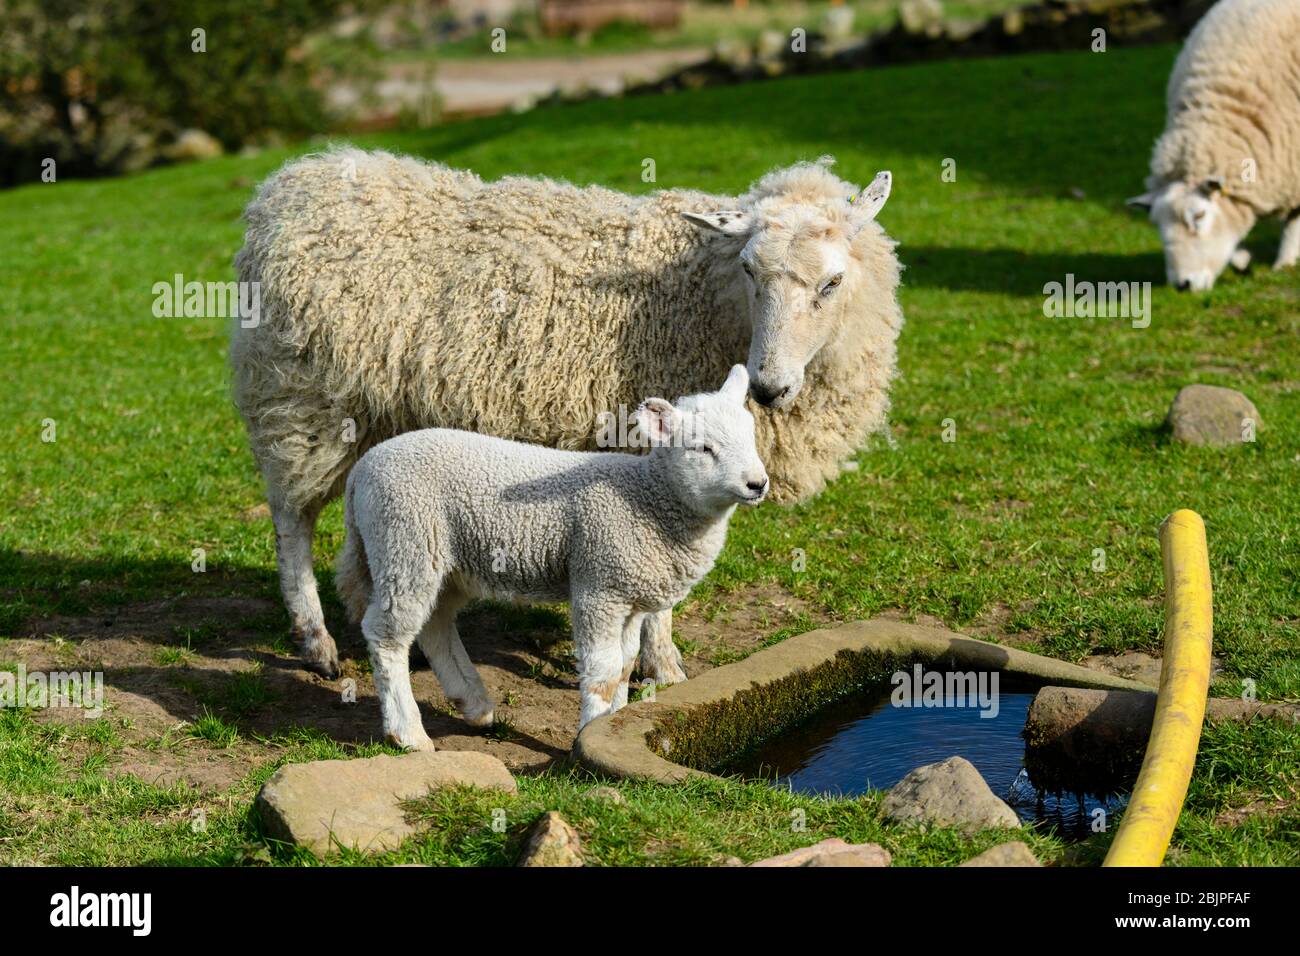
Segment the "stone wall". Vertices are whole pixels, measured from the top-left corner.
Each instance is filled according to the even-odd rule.
[[[1215,0],[1047,0],[977,21],[947,17],[941,0],[902,0],[899,21],[894,27],[865,37],[844,36],[839,29],[808,34],[801,45],[794,36],[768,31],[754,43],[720,42],[711,59],[656,80],[627,88],[627,94],[653,93],[725,83],[744,82],[780,75],[864,68],[881,65],[968,56],[986,56],[1025,52],[1092,49],[1097,29],[1104,30],[1107,47],[1172,42],[1182,40]]]

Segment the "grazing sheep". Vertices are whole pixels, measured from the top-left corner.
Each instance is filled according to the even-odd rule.
[[[338,562],[337,588],[368,641],[387,740],[410,749],[432,749],[411,690],[408,666],[410,647],[417,638],[447,696],[471,725],[491,725],[495,706],[463,648],[454,622],[459,608],[473,597],[501,597],[540,601],[570,600],[581,697],[581,724],[624,706],[646,614],[671,610],[712,567],[724,543],[729,519],[738,504],[756,505],[766,496],[769,482],[757,452],[753,417],[745,407],[749,379],[744,366],[736,365],[719,392],[680,398],[675,406],[659,398],[647,399],[637,411],[637,428],[652,447],[647,455],[563,451],[456,430],[432,429],[405,433],[370,450],[352,470],[345,491],[346,540]]]
[[[1166,128],[1154,147],[1146,193],[1128,202],[1147,211],[1161,231],[1169,283],[1179,289],[1208,290],[1229,263],[1243,271],[1250,261],[1249,251],[1238,246],[1261,216],[1280,215],[1286,222],[1274,269],[1294,266],[1300,257],[1300,3],[1295,0],[1221,0],[1199,21],[1178,58],[1169,83]]]
[[[600,419],[645,395],[698,393],[746,356],[757,410],[758,447],[771,472],[775,500],[793,502],[817,493],[885,420],[902,318],[896,296],[900,267],[891,241],[874,219],[889,195],[890,175],[881,172],[863,194],[831,173],[826,162],[774,170],[738,199],[673,189],[639,197],[523,176],[486,184],[471,173],[379,152],[342,149],[292,161],[264,183],[248,208],[245,244],[235,261],[240,280],[260,283],[261,316],[253,328],[237,322],[231,348],[235,397],[268,488],[283,593],[306,666],[329,678],[338,674],[337,650],[324,622],[312,569],[312,532],[323,505],[342,491],[348,472],[363,452],[384,439],[418,428],[449,427],[565,449],[595,449]],[[671,613],[646,618],[641,670],[662,684],[686,679],[671,637]]]

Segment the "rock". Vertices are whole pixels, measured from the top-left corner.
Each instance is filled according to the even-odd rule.
[[[173,143],[164,150],[165,157],[174,161],[186,161],[210,159],[223,155],[223,149],[219,141],[209,134],[202,130],[190,128],[182,131]]]
[[[971,18],[950,18],[944,25],[944,36],[949,40],[956,43],[962,43],[969,39],[981,30],[985,24],[983,20]]]
[[[755,54],[761,59],[775,58],[783,55],[787,48],[788,39],[786,34],[773,30],[765,30],[760,33],[755,46]]]
[[[926,33],[937,27],[941,27],[944,16],[944,9],[940,0],[902,0],[899,9],[899,15],[903,28],[907,33],[914,34]]]
[[[1162,663],[1161,658],[1137,651],[1128,651],[1118,655],[1103,654],[1091,655],[1082,661],[1083,666],[1105,673],[1109,673],[1155,687],[1159,685]]]
[[[942,826],[956,826],[970,833],[988,827],[1020,827],[1019,819],[1013,810],[993,793],[976,768],[964,758],[954,756],[942,762],[928,765],[913,770],[889,791],[882,804],[882,810],[888,818],[900,823],[931,823]]]
[[[855,14],[854,8],[847,6],[830,7],[822,18],[821,31],[826,39],[833,42],[848,39],[853,35]]]
[[[959,865],[963,867],[1037,867],[1042,866],[1027,845],[1019,840],[996,845]]]
[[[718,62],[733,67],[743,67],[749,65],[753,58],[753,51],[748,43],[734,38],[724,38],[716,44],[714,51],[714,59]]]
[[[590,798],[622,806],[626,804],[626,799],[622,793],[616,789],[610,786],[603,785],[594,787],[587,791],[586,796]]]
[[[892,859],[889,852],[876,843],[850,844],[839,838],[828,838],[813,845],[749,864],[752,867],[888,867]]]
[[[478,752],[431,751],[351,760],[330,760],[286,765],[275,772],[259,791],[254,806],[271,838],[307,848],[321,857],[341,846],[367,851],[391,849],[419,829],[407,822],[401,802],[425,796],[431,788],[464,784],[516,793],[516,782],[500,759]]]
[[[1141,766],[1154,719],[1157,695],[1150,692],[1048,686],[1040,689],[1029,709],[1025,726],[1025,765],[1033,786],[1050,792],[1103,793],[1128,789],[1135,783]],[[1218,720],[1252,720],[1266,717],[1292,720],[1300,710],[1295,705],[1238,699],[1210,698],[1206,702],[1206,717]]]
[[[1167,421],[1172,430],[1174,440],[1185,444],[1218,447],[1229,447],[1253,440],[1262,423],[1255,405],[1243,394],[1232,389],[1198,384],[1186,386],[1178,392],[1169,411]]]
[[[581,842],[578,834],[556,811],[549,811],[539,819],[530,832],[526,848],[517,865],[523,867],[579,867],[584,866],[581,849]]]

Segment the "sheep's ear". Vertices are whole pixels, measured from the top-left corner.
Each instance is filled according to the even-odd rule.
[[[732,367],[725,382],[720,390],[720,394],[740,404],[744,403],[749,386],[749,375],[745,365],[737,364]]]
[[[886,203],[892,188],[892,175],[890,171],[882,171],[877,173],[875,177],[865,190],[856,196],[850,197],[849,201],[856,213],[855,218],[863,224],[873,220]]]
[[[1225,183],[1225,178],[1221,176],[1213,176],[1204,180],[1198,187],[1198,191],[1208,198],[1213,196],[1223,190]]]
[[[648,398],[638,407],[636,415],[636,424],[645,444],[652,446],[660,446],[670,444],[677,429],[680,416],[677,410],[667,400],[660,398]]]
[[[1155,200],[1155,196],[1153,192],[1148,192],[1141,195],[1132,197],[1126,200],[1126,206],[1141,209],[1146,211],[1150,210]]]
[[[737,236],[746,234],[751,230],[752,220],[749,214],[741,210],[727,210],[714,212],[683,212],[681,216],[689,222],[698,227],[732,236]]]

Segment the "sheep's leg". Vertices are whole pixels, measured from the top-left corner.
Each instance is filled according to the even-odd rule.
[[[1282,269],[1294,266],[1300,259],[1300,209],[1292,212],[1288,218],[1283,230],[1278,255],[1274,265],[1274,269]]]
[[[316,505],[304,510],[295,509],[272,496],[271,511],[276,533],[276,552],[282,592],[291,621],[293,638],[299,644],[301,657],[306,668],[331,681],[339,676],[339,664],[336,644],[326,628],[313,569],[312,540],[321,505]]]
[[[646,614],[642,626],[639,671],[660,685],[671,685],[687,680],[681,655],[672,640],[672,609]]]
[[[461,714],[467,723],[477,727],[487,727],[493,725],[495,703],[483,684],[479,674],[466,653],[458,634],[455,619],[463,600],[453,600],[444,595],[419,634],[418,641],[442,687],[445,695]]]
[[[409,666],[410,647],[423,627],[429,606],[418,602],[395,600],[390,596],[383,596],[378,588],[362,620],[362,630],[369,646],[375,684],[382,716],[385,738],[395,745],[413,750],[433,750],[434,746],[423,727],[418,707],[411,686]]]
[[[611,602],[575,596],[571,610],[581,701],[579,731],[594,718],[610,713],[621,685],[626,686],[623,656],[623,634],[631,609]]]
[[[620,681],[611,705],[611,711],[617,711],[628,704],[629,692],[629,680],[636,663],[640,649],[644,614],[636,613],[629,616],[622,629],[621,647],[623,668]]]

